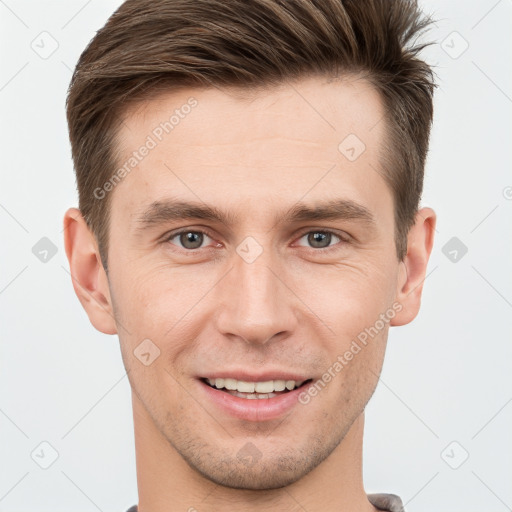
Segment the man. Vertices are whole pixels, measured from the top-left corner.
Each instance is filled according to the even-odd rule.
[[[389,327],[407,324],[417,315],[436,222],[434,210],[419,208],[432,114],[433,74],[411,42],[429,25],[414,2],[403,0],[127,0],[97,34],[81,56],[70,85],[67,112],[79,194],[79,209],[69,208],[64,219],[66,249],[75,290],[94,327],[105,334],[118,334],[133,397],[139,512],[202,511],[402,511],[402,500],[393,494],[365,494],[362,479],[362,443],[365,406],[373,393],[382,367]]]

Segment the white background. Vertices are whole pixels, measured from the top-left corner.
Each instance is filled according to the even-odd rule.
[[[512,509],[512,204],[511,139],[512,111],[512,0],[466,1],[424,0],[421,5],[439,21],[428,37],[438,42],[423,55],[435,67],[439,85],[435,100],[435,119],[428,162],[423,204],[433,207],[438,215],[437,235],[425,285],[421,313],[411,325],[392,329],[381,382],[367,409],[364,460],[366,492],[392,492],[401,496],[408,512],[480,510],[500,512]],[[0,0],[0,137],[1,151],[0,222],[3,242],[0,246],[0,305],[2,342],[0,348],[0,511],[124,511],[137,501],[130,393],[116,336],[106,336],[93,329],[73,292],[62,240],[62,218],[66,207],[78,205],[63,104],[71,73],[82,50],[119,4],[119,0],[42,1]],[[60,456],[48,469],[41,469],[30,456],[43,440],[51,444]],[[44,60],[30,46],[44,30],[59,43],[55,52]],[[57,246],[57,252],[46,264],[37,259],[31,249],[44,236]],[[443,252],[444,245],[455,236],[469,249],[455,264]],[[467,451],[469,458],[457,469],[450,468],[461,463]]]

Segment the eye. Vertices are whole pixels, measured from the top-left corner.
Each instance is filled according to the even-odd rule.
[[[187,251],[192,251],[201,249],[215,241],[206,231],[187,229],[171,233],[164,238],[164,242],[169,242]],[[328,230],[311,230],[304,233],[300,236],[298,245],[305,246],[299,242],[305,238],[308,247],[314,249],[323,249],[327,250],[334,247],[340,242],[350,243],[349,239]],[[223,244],[217,244],[218,247]]]
[[[184,230],[179,232],[171,234],[164,241],[169,242],[183,249],[190,250],[200,249],[203,243],[207,239],[213,241],[211,237],[206,233],[202,231],[192,230]],[[173,242],[174,239],[177,239],[177,243]]]
[[[305,233],[301,236],[299,240],[306,239],[307,244],[309,244],[309,247],[317,249],[327,249],[331,247],[331,242],[333,241],[333,237],[339,242],[349,242],[347,240],[338,235],[333,232],[325,230],[314,230]]]

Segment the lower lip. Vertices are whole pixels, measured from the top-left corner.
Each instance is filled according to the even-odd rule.
[[[209,400],[222,410],[230,415],[243,420],[258,422],[271,420],[279,418],[292,409],[298,402],[298,396],[302,392],[306,386],[302,386],[286,393],[271,398],[253,399],[247,399],[234,396],[229,393],[213,388],[201,380],[199,380],[199,384],[207,395]]]

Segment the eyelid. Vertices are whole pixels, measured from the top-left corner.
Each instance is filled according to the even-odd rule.
[[[340,242],[328,247],[322,248],[316,248],[298,245],[307,250],[317,253],[325,253],[330,251],[339,249],[339,244],[347,244],[352,242],[352,238],[347,232],[339,232],[333,229],[309,227],[305,228],[294,236],[294,240],[296,241],[305,235],[314,232],[319,232],[333,235],[339,238]],[[191,227],[193,228],[182,228],[166,233],[162,238],[162,242],[169,242],[178,235],[191,232],[204,234],[215,241],[215,235],[205,227],[197,228]],[[172,244],[180,250],[189,253],[195,253],[205,249],[211,249],[214,247],[205,247],[194,249],[188,249],[179,247],[178,245]]]
[[[334,235],[340,239],[340,242],[325,248],[316,248],[304,246],[299,246],[317,253],[327,252],[331,250],[335,250],[339,249],[339,244],[346,244],[351,243],[352,237],[344,232],[339,232],[335,230],[331,229],[323,228],[312,228],[310,227],[300,232],[296,236],[296,240],[300,239],[305,235],[311,233],[321,233]]]
[[[342,239],[347,241],[351,239],[351,237],[348,233],[329,228],[315,227],[308,227],[300,231],[296,236],[301,237],[311,232],[315,232],[328,233],[335,235]]]
[[[215,236],[208,229],[204,228],[197,228],[191,227],[193,228],[183,228],[173,231],[166,233],[162,238],[162,242],[168,242],[173,243],[170,241],[179,235],[186,233],[190,233],[190,232],[203,234],[207,236],[215,242]],[[174,244],[171,244],[176,246],[179,249],[191,253],[204,249],[208,247],[203,247],[196,249],[190,249],[182,248]]]

